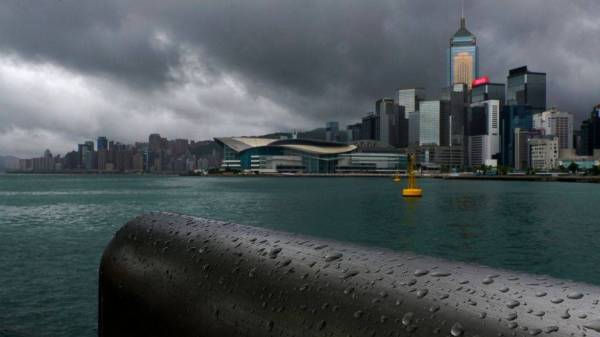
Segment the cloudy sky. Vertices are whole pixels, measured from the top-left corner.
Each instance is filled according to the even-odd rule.
[[[0,6],[0,155],[37,156],[45,147],[62,154],[81,141],[103,135],[122,142],[145,140],[150,132],[158,132],[170,138],[181,137],[199,140],[219,136],[257,134],[295,129],[305,130],[320,126],[329,120],[338,120],[344,125],[357,119],[370,110],[377,97],[394,97],[397,87],[425,86],[434,99],[444,82],[445,53],[450,35],[457,29],[460,13],[459,0],[101,0],[2,0]],[[549,104],[576,113],[580,121],[600,99],[600,1],[593,0],[465,0],[468,29],[477,35],[480,48],[481,73],[491,75],[493,81],[503,82],[508,69],[527,64],[532,70],[548,72]]]

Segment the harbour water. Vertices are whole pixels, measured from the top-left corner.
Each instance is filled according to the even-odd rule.
[[[0,336],[96,336],[97,268],[102,251],[116,230],[128,220],[143,212],[162,210],[335,239],[499,267],[600,284],[600,207],[600,191],[597,184],[519,182],[419,180],[425,194],[423,199],[405,201],[401,196],[401,187],[406,183],[396,184],[386,178],[229,178],[135,176],[82,176],[0,175]]]

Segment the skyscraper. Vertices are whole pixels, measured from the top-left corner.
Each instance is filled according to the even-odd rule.
[[[337,122],[327,122],[326,125],[325,129],[326,135],[326,141],[335,142],[339,141],[339,123]]]
[[[471,103],[475,103],[490,100],[499,100],[501,104],[501,110],[503,106],[505,101],[505,84],[497,83],[490,83],[488,76],[478,79],[473,82],[471,94]]]
[[[393,113],[395,107],[394,100],[389,98],[383,98],[378,100],[377,100],[375,105],[376,115],[379,116],[379,136],[378,140],[386,145],[390,145],[390,135],[389,131],[390,125],[389,115]]]
[[[517,152],[515,140],[515,129],[530,130],[533,128],[533,115],[531,106],[519,105],[508,105],[504,107],[501,116],[500,128],[501,140],[501,152],[502,164],[506,166],[515,167],[515,150]]]
[[[108,148],[108,141],[107,137],[103,136],[101,136],[97,138],[97,149],[98,151],[103,150],[107,150]]]
[[[447,75],[447,86],[449,87],[455,84],[467,84],[470,89],[474,79],[478,77],[479,68],[478,55],[478,50],[476,42],[476,37],[466,29],[466,19],[462,16],[460,23],[460,29],[454,34],[450,40],[450,46],[448,52]]]
[[[389,129],[390,145],[396,147],[403,148],[408,146],[409,142],[409,121],[406,117],[405,108],[404,106],[395,105],[393,113],[388,115],[389,125]]]
[[[506,105],[515,106],[515,105],[524,106],[526,105],[531,107],[533,114],[542,112],[546,110],[546,73],[534,72],[529,71],[526,65],[522,67],[510,70],[507,79],[506,101]]]
[[[571,113],[559,111],[560,110],[554,108],[539,114],[533,115],[534,124],[534,128],[543,130],[545,135],[549,136],[551,135],[559,137],[558,138],[560,150],[573,148],[573,116]]]
[[[398,105],[404,106],[407,120],[409,118],[409,114],[419,110],[419,102],[425,99],[424,89],[420,88],[411,88],[409,89],[400,89],[398,92]]]
[[[419,104],[418,133],[418,145],[440,145],[440,114],[442,110],[442,102],[438,100],[434,101],[424,101]]]
[[[372,112],[371,111],[368,115],[362,118],[360,137],[360,139],[365,140],[379,140],[379,116]]]
[[[361,133],[362,123],[354,123],[356,124],[349,125],[347,126],[348,134],[348,141],[356,141],[361,139]]]
[[[500,102],[497,100],[491,100],[472,104],[469,110],[468,117],[468,164],[473,167],[481,165],[488,165],[487,163],[493,159],[497,159],[500,151]]]
[[[581,126],[581,145],[580,154],[589,156],[594,155],[594,150],[600,150],[600,105],[594,106],[590,119],[584,120]]]

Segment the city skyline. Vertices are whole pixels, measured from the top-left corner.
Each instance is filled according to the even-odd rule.
[[[4,112],[0,114],[0,155],[32,156],[47,148],[62,154],[80,140],[100,134],[129,143],[156,131],[170,138],[210,139],[216,136],[261,134],[298,128],[309,129],[320,126],[327,120],[339,120],[341,126],[364,115],[376,97],[394,97],[395,89],[404,86],[428,88],[428,97],[436,97],[445,80],[445,57],[449,35],[456,30],[460,17],[459,5],[451,1],[434,7],[426,2],[399,4],[386,1],[348,6],[337,3],[310,3],[295,11],[289,5],[245,3],[228,6],[210,2],[195,6],[184,1],[169,3],[171,18],[154,18],[152,11],[126,3],[73,3],[65,1],[37,6],[2,4],[0,11],[15,13],[20,22],[5,21],[4,34],[19,32],[6,37],[0,49],[1,96]],[[576,125],[589,115],[589,110],[598,100],[593,92],[600,84],[593,74],[596,69],[593,46],[599,29],[590,16],[599,5],[550,3],[537,1],[522,3],[512,1],[481,4],[467,1],[465,13],[470,31],[477,36],[480,49],[480,74],[489,74],[493,82],[503,82],[507,70],[527,63],[531,68],[548,73],[548,105],[575,113]],[[66,29],[80,29],[82,37],[91,43],[71,43],[58,35]],[[227,32],[215,27],[211,38],[211,14],[216,18],[230,18]],[[273,27],[286,37],[278,42],[267,42],[257,36],[271,37]],[[36,38],[42,28],[53,43],[41,43]],[[67,15],[81,20],[65,20],[64,25],[51,25]],[[96,30],[86,28],[87,20],[97,21]],[[261,16],[267,7],[279,15]],[[161,9],[164,4],[156,3],[146,7]],[[153,27],[144,26],[144,17],[153,23]],[[535,17],[525,15],[533,10],[539,11]],[[499,9],[509,14],[495,17]],[[353,24],[349,31],[341,22]],[[316,19],[313,13],[328,13]],[[238,42],[236,50],[227,42]],[[140,19],[136,28],[131,18]],[[410,17],[422,13],[418,21]]]

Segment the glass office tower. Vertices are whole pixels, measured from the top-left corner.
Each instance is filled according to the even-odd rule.
[[[420,88],[412,88],[408,89],[400,89],[398,92],[398,105],[405,107],[405,112],[407,115],[407,119],[409,114],[419,110],[419,102],[424,100],[425,96],[424,89]]]
[[[442,102],[438,101],[424,101],[420,103],[419,120],[419,145],[440,145],[440,115],[442,107]]]
[[[450,40],[450,47],[448,51],[447,78],[447,86],[449,87],[455,84],[465,84],[470,88],[474,79],[478,77],[479,68],[478,55],[478,49],[476,43],[476,37],[466,29],[466,21],[464,17],[461,20],[461,24],[459,29]]]
[[[546,73],[532,72],[528,70],[527,66],[513,69],[509,71],[509,75],[507,78],[506,101],[506,105],[521,106],[530,106],[534,114],[536,113],[540,113],[546,110]]]
[[[379,136],[378,140],[384,144],[390,145],[390,123],[389,116],[394,113],[395,109],[395,103],[393,99],[387,98],[384,98],[377,100],[375,104],[376,114],[379,118]]]
[[[533,128],[533,110],[531,106],[521,105],[509,105],[504,107],[501,116],[500,130],[501,138],[501,163],[506,166],[515,167],[515,129],[530,130]]]
[[[476,103],[491,100],[499,100],[502,108],[505,101],[505,85],[498,83],[487,83],[472,87],[471,94],[471,103]]]

